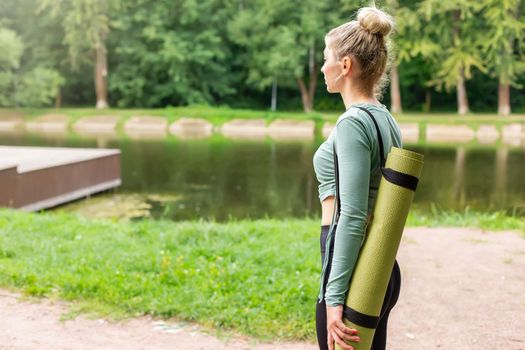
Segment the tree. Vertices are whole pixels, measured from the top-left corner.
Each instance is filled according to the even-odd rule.
[[[391,107],[391,111],[394,113],[402,113],[402,107],[398,67],[400,63],[397,59],[396,51],[390,49],[390,54],[392,63],[390,69],[390,85]],[[405,18],[398,15],[404,13],[399,11],[399,4],[397,0],[388,0],[386,3],[389,8],[389,12],[395,19],[396,25],[396,29],[395,33],[398,41],[402,41],[402,38],[406,37],[408,33],[408,27],[407,29]]]
[[[61,23],[47,13],[38,13],[37,9],[39,0],[2,0],[0,4],[0,23],[17,33],[24,45],[24,49],[20,61],[20,67],[17,71],[17,102],[27,106],[25,98],[19,97],[24,95],[32,99],[36,96],[30,93],[26,94],[21,89],[33,87],[22,84],[23,80],[31,79],[25,75],[48,77],[54,76],[58,79],[45,79],[36,83],[45,85],[45,91],[56,91],[55,101],[60,102],[61,94],[55,83],[65,81],[62,74],[67,66],[67,49],[62,43],[64,35]]]
[[[14,31],[0,27],[0,46],[4,49],[0,57],[0,106],[16,106],[20,105],[25,106],[37,107],[50,105],[57,92],[58,88],[63,84],[63,79],[56,70],[51,69],[40,66],[31,67],[29,70],[21,64],[24,53],[24,46],[22,40]]]
[[[431,72],[436,71],[437,60],[436,57],[441,48],[429,35],[422,35],[425,31],[425,25],[418,11],[420,1],[410,1],[388,0],[387,3],[389,7],[387,10],[395,16],[395,31],[393,35],[393,51],[391,48],[392,64],[390,73],[391,77],[390,83],[391,97],[391,111],[400,113],[403,110],[401,94],[401,86],[407,87],[411,87],[413,91],[406,91],[413,99],[415,96],[414,87],[422,87],[425,92],[423,106],[423,110],[427,112],[430,110],[431,100],[431,87],[430,83],[432,76]],[[401,75],[398,68],[404,68]]]
[[[419,6],[418,12],[424,20],[422,27],[424,28],[423,35],[427,36],[426,40],[437,43],[430,52],[438,66],[435,76],[429,83],[440,88],[444,86],[447,90],[456,86],[458,109],[458,114],[465,114],[469,112],[468,98],[465,83],[471,76],[472,69],[476,68],[485,72],[482,56],[481,41],[484,33],[477,20],[482,8],[482,3],[468,0],[452,0],[448,1],[436,0],[423,0]]]
[[[64,41],[67,44],[72,65],[75,66],[86,57],[90,57],[93,61],[94,71],[94,81],[96,96],[96,108],[104,108],[108,106],[108,102],[107,79],[108,75],[107,52],[106,41],[110,31],[110,17],[122,7],[120,0],[40,0],[40,10],[44,10],[49,9],[51,13],[56,19],[62,18],[65,35]]]
[[[227,38],[226,24],[233,15],[233,4],[220,0],[197,1],[189,0],[180,0],[168,2],[153,2],[145,0],[133,0],[124,13],[120,15],[110,38],[112,56],[116,66],[110,81],[110,87],[117,97],[117,103],[121,106],[153,106],[212,103],[235,93],[235,86],[242,83],[239,78],[239,58],[234,54],[232,44]]]
[[[8,106],[12,105],[15,98],[16,90],[16,71],[20,65],[20,61],[23,51],[23,44],[20,38],[14,31],[0,27],[0,46],[2,50],[0,54],[0,106]]]
[[[305,0],[299,6],[294,2],[289,2],[274,0],[253,0],[249,4],[240,3],[240,10],[238,14],[229,24],[229,32],[233,41],[246,49],[248,57],[248,83],[261,89],[269,86],[276,82],[282,86],[289,87],[296,86],[300,91],[304,112],[311,112],[313,108],[314,96],[321,64],[322,51],[324,47],[324,35],[339,19],[332,9],[336,7],[336,1],[325,1]]]
[[[521,87],[517,82],[518,76],[525,72],[525,61],[523,56],[520,56],[519,49],[524,47],[523,43],[525,40],[525,24],[522,18],[523,14],[520,10],[525,1],[521,0],[487,0],[484,2],[485,8],[483,12],[483,17],[488,25],[488,29],[483,47],[487,64],[490,68],[491,75],[498,79],[498,114],[503,115],[509,115],[511,111],[510,100],[510,86]]]
[[[22,106],[39,107],[48,106],[52,104],[58,93],[59,88],[64,84],[64,79],[57,71],[50,69],[41,67],[37,67],[23,75],[18,89],[17,98],[18,104]]]

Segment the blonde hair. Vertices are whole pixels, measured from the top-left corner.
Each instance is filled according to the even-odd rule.
[[[326,44],[334,51],[337,60],[347,56],[353,57],[357,62],[360,68],[360,73],[357,77],[361,84],[361,88],[363,92],[368,93],[373,92],[377,98],[381,98],[383,88],[387,84],[388,80],[385,73],[389,64],[388,46],[389,46],[387,39],[394,26],[394,22],[391,16],[380,10],[374,7],[362,7],[357,14],[357,20],[350,21],[330,30],[325,37]]]

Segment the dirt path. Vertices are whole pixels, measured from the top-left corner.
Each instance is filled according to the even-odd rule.
[[[402,285],[400,298],[390,317],[388,350],[452,349],[463,350],[480,348],[514,350],[525,350],[525,239],[513,232],[487,233],[472,229],[417,228],[406,230],[398,255],[402,273]],[[164,322],[145,317],[122,322],[110,322],[103,320],[92,320],[81,317],[61,323],[60,316],[69,309],[65,303],[45,300],[37,304],[18,300],[19,295],[0,290],[0,349],[183,349],[253,349],[258,350],[291,349],[316,349],[315,344],[297,343],[260,344],[247,338],[219,339],[204,332],[197,326],[168,321]]]

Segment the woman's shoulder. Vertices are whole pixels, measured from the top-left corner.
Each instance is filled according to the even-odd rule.
[[[367,103],[358,103],[351,106],[343,113],[338,117],[337,124],[342,121],[349,118],[356,118],[361,121],[370,117],[366,111],[370,112],[374,116],[382,114],[390,115],[390,113],[386,106],[382,104],[379,105]]]
[[[372,118],[364,109],[371,113],[380,128],[384,133],[393,128],[397,130],[397,126],[392,126],[392,124],[396,124],[393,117],[384,105],[376,105],[365,103],[361,103],[353,105],[340,116],[336,125],[337,132],[340,137],[348,137],[361,139],[373,144],[376,137],[376,128]]]
[[[389,113],[387,109],[383,105],[383,107],[365,103],[359,103],[352,106],[345,111],[338,119],[336,125],[337,128],[357,128],[365,130],[370,128],[370,126],[373,126],[373,122],[370,116],[361,108],[363,108],[370,112],[374,117],[379,116],[379,113]]]

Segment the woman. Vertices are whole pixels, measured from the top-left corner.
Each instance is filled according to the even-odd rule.
[[[314,156],[314,166],[319,183],[319,196],[322,204],[321,251],[323,265],[320,290],[316,311],[316,327],[320,349],[334,349],[334,342],[344,349],[353,349],[351,343],[360,341],[358,331],[347,327],[342,321],[343,309],[349,284],[374,204],[381,175],[378,136],[370,112],[378,125],[386,155],[392,146],[401,147],[401,136],[396,122],[385,106],[377,100],[385,81],[384,77],[388,59],[386,40],[393,26],[392,18],[376,8],[366,7],[359,10],[356,19],[331,30],[325,37],[324,64],[322,68],[328,92],[341,94],[346,110],[338,119],[336,126],[326,141],[319,147]],[[398,298],[400,287],[400,271],[396,260],[381,311],[380,321],[375,333],[372,350],[385,349],[388,315]],[[334,144],[338,159],[340,214],[336,219]]]

